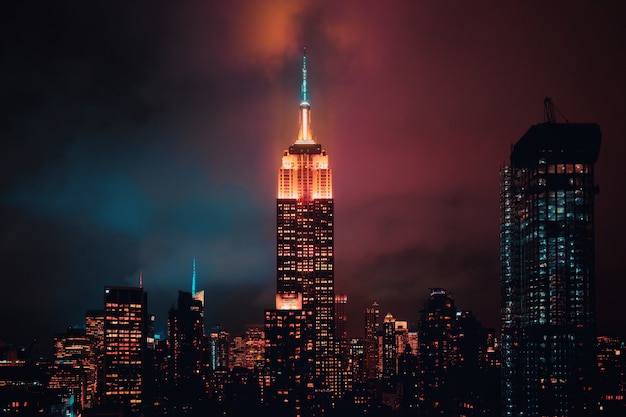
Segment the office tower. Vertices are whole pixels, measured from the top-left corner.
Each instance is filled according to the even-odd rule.
[[[383,378],[389,379],[396,376],[396,359],[397,354],[396,331],[396,321],[392,314],[388,313],[384,318],[383,323],[382,352],[382,370]]]
[[[210,372],[210,377],[209,396],[213,399],[219,402],[223,402],[225,393],[225,386],[227,382],[228,374],[230,367],[230,356],[229,352],[230,344],[230,334],[218,325],[210,330],[208,337]]]
[[[77,409],[81,409],[85,408],[87,398],[91,399],[92,393],[92,386],[88,383],[92,378],[92,370],[90,360],[92,357],[92,346],[90,338],[86,334],[85,329],[68,328],[65,332],[55,335],[54,340],[54,360],[51,369],[51,374],[48,389],[56,392],[58,399],[68,399],[76,404]]]
[[[458,343],[458,330],[456,324],[457,309],[453,298],[443,288],[431,288],[426,307],[420,312],[419,335],[419,344],[420,348],[419,361],[420,382],[419,391],[420,400],[424,405],[424,410],[451,415],[452,395],[450,387],[452,383],[451,370],[460,361],[460,355]]]
[[[419,405],[418,386],[419,388],[418,357],[412,349],[410,343],[406,343],[402,351],[398,357],[398,375],[397,377],[400,395],[399,402],[400,409],[408,411],[416,410]]]
[[[597,343],[598,382],[596,388],[598,395],[598,402],[599,406],[597,415],[602,416],[619,416],[626,415],[626,343],[618,337],[614,336],[597,336]]]
[[[89,338],[91,345],[90,360],[89,358],[90,368],[90,378],[88,381],[90,388],[88,389],[85,407],[90,408],[98,405],[98,399],[103,387],[104,376],[103,360],[104,362],[104,319],[105,317],[104,310],[88,310],[85,315],[85,335]]]
[[[171,391],[171,402],[173,410],[192,410],[195,404],[204,399],[205,391],[202,379],[202,341],[204,334],[204,307],[201,301],[194,298],[194,293],[179,291],[177,308],[170,308],[168,316],[168,378]]]
[[[147,295],[142,288],[130,287],[112,287],[106,286],[104,292],[105,319],[104,324],[104,385],[102,395],[102,405],[108,408],[128,410],[132,412],[141,412],[144,396],[144,372],[147,335]]]
[[[314,331],[314,388],[319,399],[338,396],[338,347],[335,340],[334,287],[334,233],[332,179],[328,156],[322,146],[314,141],[311,129],[311,111],[308,94],[306,56],[303,56],[301,98],[299,109],[299,131],[297,139],[284,153],[278,175],[277,220],[277,295],[291,297],[301,293],[303,311],[311,313]]]
[[[373,301],[371,306],[366,308],[364,314],[364,342],[365,350],[364,373],[363,381],[378,379],[380,377],[381,371],[379,364],[379,348],[378,335],[380,327],[379,319],[380,313],[378,302]]]
[[[338,373],[339,377],[338,388],[341,397],[351,387],[352,377],[348,372],[349,350],[350,349],[347,328],[347,314],[346,312],[348,299],[346,294],[335,294],[335,341],[338,346]]]
[[[349,356],[348,367],[347,369],[350,374],[350,377],[353,384],[358,383],[364,382],[363,378],[365,373],[364,371],[365,363],[365,346],[364,342],[362,338],[351,338],[349,348]]]
[[[502,378],[503,416],[576,415],[591,414],[592,405],[591,375],[595,366],[595,312],[594,197],[597,191],[594,181],[594,166],[599,153],[601,132],[597,124],[554,123],[552,101],[545,99],[547,122],[532,126],[513,147],[509,165],[501,168],[501,221],[500,226]]]
[[[315,359],[313,350],[314,330],[313,312],[302,309],[302,296],[298,294],[294,295],[283,294],[276,297],[276,309],[265,310],[265,361],[269,374],[265,376],[262,386],[263,399],[265,403],[287,415],[301,416],[310,414],[311,401],[314,394],[314,373]]]
[[[209,341],[211,349],[211,367],[213,371],[229,371],[229,344],[230,334],[221,328],[221,326],[217,325],[210,330],[209,337]]]

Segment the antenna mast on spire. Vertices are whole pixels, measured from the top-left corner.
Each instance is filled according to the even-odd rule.
[[[192,297],[196,295],[196,260],[194,257],[193,259],[192,266],[193,264],[192,273],[192,287],[191,289]]]
[[[139,284],[140,288],[143,288],[143,278],[142,271],[140,271]]]
[[[307,79],[306,56],[306,46],[303,50],[302,76],[301,94],[301,98],[302,104],[308,104],[308,94]]]
[[[303,49],[302,70],[301,99],[300,106],[300,123],[298,137],[296,143],[305,143],[309,144],[314,143],[310,125],[311,124],[309,96],[308,92],[307,71],[306,48]]]

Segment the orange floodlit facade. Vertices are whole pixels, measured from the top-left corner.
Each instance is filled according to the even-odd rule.
[[[339,379],[339,347],[335,335],[334,254],[334,205],[332,189],[332,173],[326,151],[314,140],[311,128],[311,107],[308,100],[306,55],[303,60],[301,98],[299,109],[299,129],[297,139],[284,153],[278,172],[277,225],[277,287],[276,310],[302,310],[303,314],[312,321],[314,364],[311,377],[316,398],[340,396]],[[268,318],[275,317],[271,313]]]

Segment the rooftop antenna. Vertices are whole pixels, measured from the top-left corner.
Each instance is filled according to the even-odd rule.
[[[140,271],[139,284],[140,288],[143,288],[143,278],[142,271]]]

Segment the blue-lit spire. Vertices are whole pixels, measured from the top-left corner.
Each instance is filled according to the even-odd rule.
[[[192,297],[196,295],[196,260],[194,257],[193,261],[192,266],[193,264],[192,275],[192,286],[191,291]]]
[[[301,106],[304,105],[309,105],[308,100],[308,93],[307,78],[306,55],[306,48],[304,48],[303,53],[302,70],[302,74],[301,97]]]
[[[298,138],[296,143],[314,143],[310,125],[311,124],[310,111],[310,104],[308,100],[307,70],[306,53],[306,47],[303,52],[302,71],[301,97],[300,108],[300,122]]]

